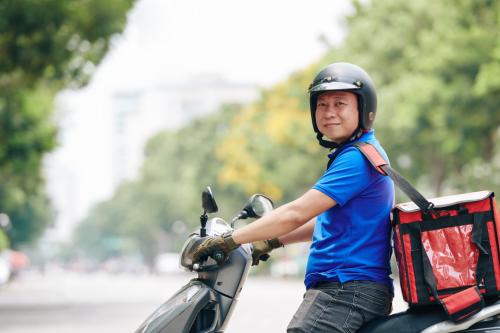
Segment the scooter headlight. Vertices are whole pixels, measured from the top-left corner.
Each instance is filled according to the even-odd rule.
[[[200,242],[200,236],[197,234],[191,234],[186,241],[183,246],[181,251],[180,260],[180,265],[187,270],[191,270],[193,263],[192,259],[194,250],[196,247]]]

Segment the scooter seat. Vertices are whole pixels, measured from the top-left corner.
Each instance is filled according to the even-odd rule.
[[[437,306],[427,306],[413,309],[408,309],[407,311],[376,319],[365,324],[357,333],[385,333],[389,332],[408,333],[418,333],[430,326],[448,319],[441,307]]]
[[[385,333],[389,332],[408,333],[419,333],[433,325],[443,322],[448,321],[448,317],[440,305],[431,305],[408,309],[407,311],[376,319],[365,324],[357,333]],[[471,329],[475,328],[473,332],[497,332],[500,327],[500,319],[496,318],[487,322],[478,322],[474,325],[471,318]],[[487,313],[491,311],[487,316],[491,316],[497,314],[499,310],[497,308],[500,303],[497,298],[485,300],[486,305],[490,311],[486,311],[486,307],[483,312]],[[461,329],[456,332],[469,332],[469,329],[464,330]],[[492,331],[493,326],[496,330]],[[447,332],[451,332],[449,329]]]

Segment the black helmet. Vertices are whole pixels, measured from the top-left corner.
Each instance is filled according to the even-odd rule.
[[[318,95],[327,91],[347,91],[356,94],[358,98],[359,122],[359,128],[354,135],[363,130],[371,130],[374,121],[377,107],[377,98],[375,88],[372,80],[368,74],[360,67],[350,63],[342,63],[340,62],[331,64],[321,70],[314,79],[309,88],[311,117],[314,130],[321,145],[330,148],[337,148],[338,144],[328,141],[322,139],[323,135],[319,130],[316,124],[315,114]]]

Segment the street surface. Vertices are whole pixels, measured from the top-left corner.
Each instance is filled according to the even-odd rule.
[[[134,332],[141,322],[159,305],[171,296],[178,289],[194,276],[186,273],[167,276],[136,275],[110,275],[102,273],[86,275],[64,272],[42,274],[34,273],[27,274],[8,284],[0,287],[0,332],[7,333],[87,333]],[[226,333],[283,332],[301,300],[304,289],[301,279],[280,279],[250,276],[247,280]],[[405,306],[400,297],[394,304],[395,310],[403,310]]]

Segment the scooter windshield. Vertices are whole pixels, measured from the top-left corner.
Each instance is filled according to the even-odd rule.
[[[207,231],[207,235],[213,236],[220,235],[224,234],[224,233],[229,231],[233,229],[221,218],[217,217],[214,218],[209,220],[206,227]]]

